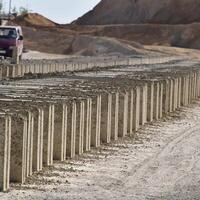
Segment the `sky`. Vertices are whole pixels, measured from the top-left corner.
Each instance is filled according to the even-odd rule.
[[[88,11],[92,9],[96,4],[100,2],[100,0],[11,0],[12,2],[12,7],[16,6],[18,9],[21,5],[22,6],[27,8],[33,12],[37,12],[41,14],[58,23],[68,23],[76,19],[84,14]],[[3,0],[6,9],[8,10],[9,4],[9,0]]]

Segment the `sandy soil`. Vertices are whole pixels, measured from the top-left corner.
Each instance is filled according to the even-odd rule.
[[[28,52],[23,54],[23,59],[30,59],[28,60],[32,59],[36,60],[47,59],[49,60],[54,59],[60,59],[69,58],[69,56],[65,55],[55,54],[45,53],[37,51],[28,51]],[[71,55],[70,57],[72,57]]]
[[[166,119],[147,125],[136,134],[112,144],[90,152],[73,160],[69,160],[64,163],[57,163],[52,167],[46,169],[30,178],[25,185],[12,185],[10,193],[0,193],[0,199],[8,200],[12,200],[24,199],[29,200],[42,199],[88,199],[118,199],[122,200],[133,199],[139,200],[146,199],[163,199],[176,200],[174,199],[189,200],[200,199],[200,194],[199,190],[200,184],[200,137],[199,133],[200,129],[200,102],[197,102],[188,108],[183,108]]]

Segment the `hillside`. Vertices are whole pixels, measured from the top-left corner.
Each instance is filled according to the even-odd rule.
[[[37,13],[26,13],[28,14],[21,15],[16,17],[12,22],[15,24],[17,24],[23,26],[38,26],[55,27],[56,25],[56,23]]]
[[[145,23],[168,24],[186,24],[196,22],[200,22],[200,0],[102,0],[95,8],[84,15],[78,19],[73,23],[80,25],[95,25],[116,24],[138,24]]]

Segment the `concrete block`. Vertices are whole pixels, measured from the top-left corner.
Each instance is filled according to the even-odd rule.
[[[77,117],[76,119],[77,113],[76,102],[72,102],[72,104],[70,105],[68,105],[68,115],[67,117],[68,121],[67,125],[68,123],[67,132],[67,146],[66,144],[67,150],[67,157],[72,158],[75,156],[75,152],[76,136],[76,121]]]
[[[112,103],[112,94],[103,94],[102,97],[101,118],[101,131],[100,135],[101,139],[101,142],[106,143],[110,143],[111,137],[111,123]]]
[[[162,82],[158,83],[160,84],[159,89],[159,111],[158,118],[162,118],[163,116],[163,83]]]
[[[67,140],[66,142],[67,132],[67,105],[65,104],[57,104],[55,107],[55,115],[54,124],[55,128],[54,137],[53,156],[54,161],[55,160],[64,161],[66,158],[66,146]]]
[[[26,162],[26,175],[27,177],[32,175],[33,169],[33,140],[34,124],[34,116],[32,112],[28,111],[27,124],[27,136],[26,157],[27,155]]]
[[[11,145],[11,120],[10,116],[0,116],[0,191],[6,191],[9,189],[10,177],[10,163]]]
[[[153,118],[156,120],[160,119],[159,118],[159,112],[160,108],[159,110],[160,98],[160,86],[159,82],[156,82],[154,85],[154,107],[153,111],[154,109],[153,114]]]
[[[154,82],[150,82],[148,85],[147,92],[147,120],[148,122],[152,122],[153,120],[153,112],[154,106],[153,108],[154,104]]]
[[[141,95],[140,96],[141,91],[140,93],[141,90],[139,86],[136,86],[135,90],[134,88],[133,97],[133,131],[137,131],[139,129],[140,125],[140,108],[141,110],[140,105],[141,107],[140,103],[140,99]]]
[[[92,105],[92,121],[91,138],[91,146],[94,147],[99,147],[100,145],[100,139],[101,123],[101,95],[98,95],[96,99],[93,100]]]
[[[145,85],[141,87],[141,92],[140,105],[140,109],[141,107],[140,112],[140,125],[144,125],[147,121],[147,85],[145,82]]]
[[[170,86],[169,81],[171,80],[166,79],[168,80],[164,80],[163,85],[163,114],[166,115],[167,115],[168,111],[169,113],[169,108],[170,94]]]
[[[27,131],[28,125],[28,118],[24,116],[17,115],[12,117],[12,125],[11,130],[12,128],[11,143],[11,151],[10,170],[10,180],[11,182],[15,182],[24,183],[27,176],[26,172],[27,168],[27,139],[28,129]]]
[[[174,83],[173,79],[170,79],[169,82],[169,112],[172,112],[173,110],[173,101],[174,87]]]
[[[84,140],[83,147],[84,151],[90,151],[91,145],[91,134],[92,118],[92,99],[90,98],[88,98],[86,103],[85,106],[85,111],[86,109],[84,120],[85,123],[84,128]]]
[[[134,108],[133,110],[134,106],[134,101],[133,103],[134,99],[134,92],[133,88],[130,92],[128,103],[128,133],[129,135],[133,134],[133,118]]]
[[[54,114],[55,106],[53,105],[49,105],[44,111],[44,129],[43,146],[43,164],[48,166],[53,164],[53,150],[54,132]]]
[[[180,108],[181,106],[181,93],[182,81],[182,77],[179,77],[178,80],[178,94],[177,107]]]
[[[112,110],[111,115],[112,113],[111,119],[112,117],[111,122],[112,120],[111,133],[111,138],[112,140],[116,140],[118,139],[118,135],[119,119],[119,94],[118,92],[115,94],[113,94],[112,101]]]
[[[38,171],[42,170],[43,166],[43,144],[44,120],[44,110],[40,108],[38,108],[36,112],[35,110],[34,121],[34,126],[33,143],[33,169],[34,171]]]
[[[84,147],[83,149],[84,141],[84,130],[85,122],[84,124],[85,118],[85,103],[86,102],[82,101],[78,103],[77,104],[77,108],[76,125],[76,140],[75,149],[75,153],[79,155],[83,154],[83,153]]]
[[[121,93],[120,95],[119,93],[119,120],[118,135],[119,137],[123,137],[127,135],[128,125],[128,101],[129,93],[127,92],[124,93],[126,94]]]

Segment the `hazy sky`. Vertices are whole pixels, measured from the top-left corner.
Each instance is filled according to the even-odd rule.
[[[67,23],[72,21],[79,17],[94,7],[101,0],[12,0],[12,5],[17,7],[21,6],[26,7],[34,12],[36,12],[40,13],[49,18],[59,23]],[[9,2],[9,0],[3,0],[4,3],[6,8],[8,8]]]

